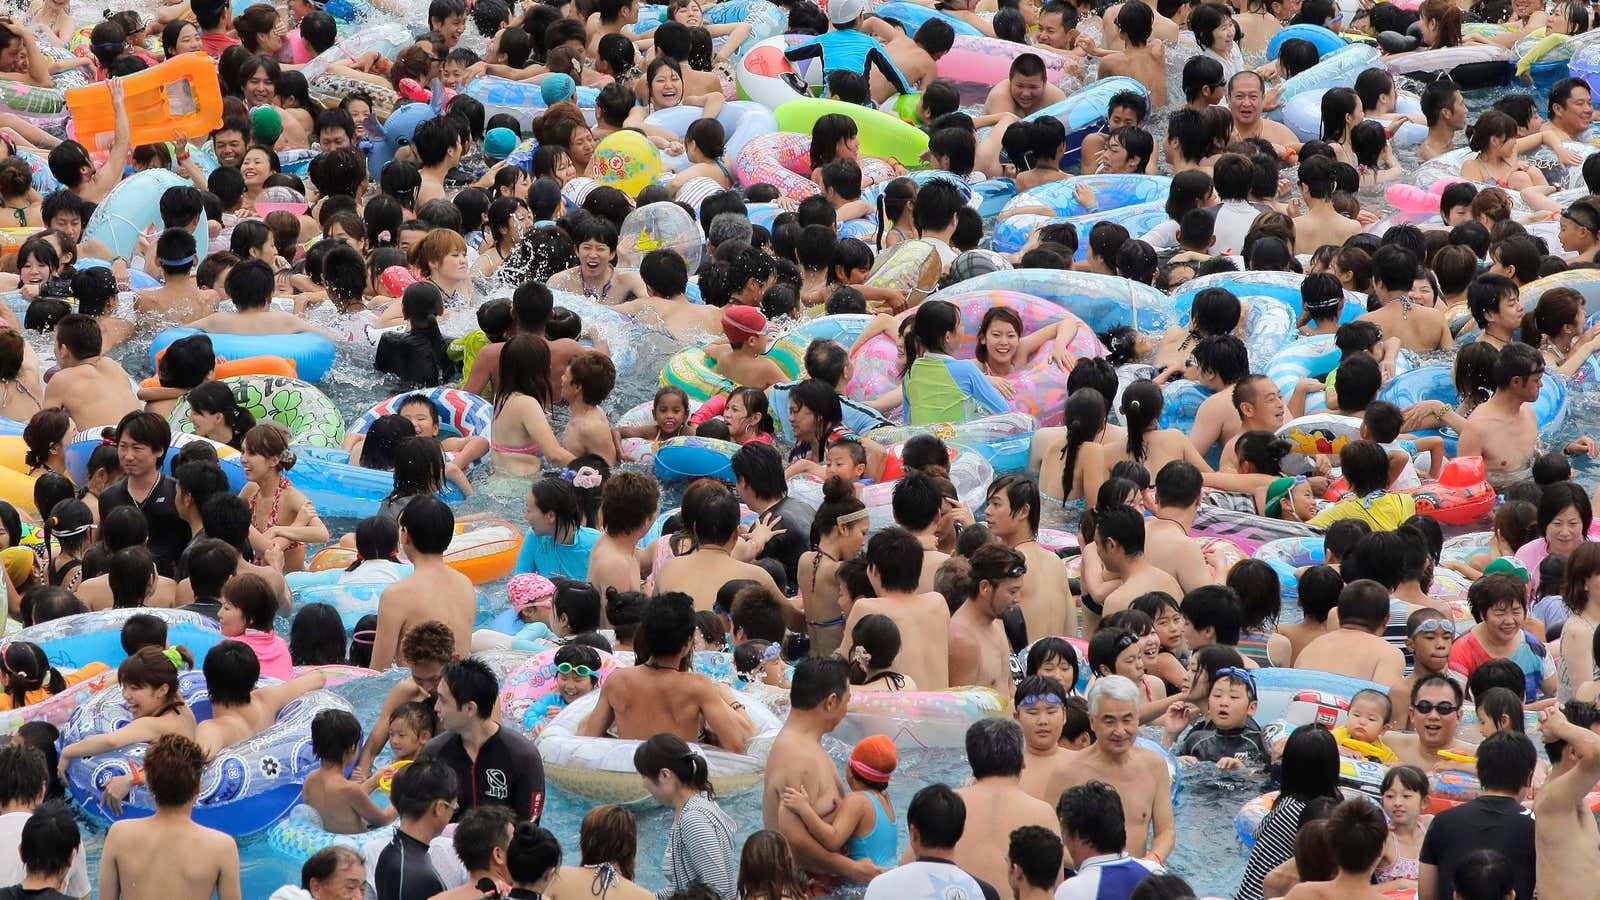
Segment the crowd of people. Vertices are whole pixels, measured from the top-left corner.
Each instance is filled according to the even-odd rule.
[[[1600,457],[1600,443],[1569,428],[1555,445],[1538,409],[1547,379],[1589,380],[1600,343],[1582,273],[1600,259],[1600,167],[1583,155],[1594,111],[1582,78],[1506,93],[1476,115],[1449,78],[1422,88],[1418,115],[1397,112],[1397,81],[1378,66],[1323,94],[1319,140],[1303,141],[1274,117],[1285,84],[1324,55],[1298,36],[1254,66],[1284,26],[1328,26],[1393,53],[1587,33],[1591,10],[1580,2],[1371,4],[1347,18],[1328,0],[1227,3],[943,0],[912,30],[856,0],[774,0],[792,39],[783,64],[815,65],[830,99],[899,110],[927,134],[926,178],[864,154],[860,116],[830,112],[809,125],[811,195],[797,201],[770,183],[741,184],[720,117],[761,12],[748,0],[730,17],[694,0],[643,10],[637,0],[261,3],[191,0],[77,20],[69,2],[43,0],[0,25],[0,77],[21,92],[106,80],[112,131],[84,144],[20,106],[0,115],[0,200],[23,232],[1,269],[0,417],[16,425],[28,490],[0,502],[0,567],[17,636],[0,646],[0,707],[27,719],[0,750],[0,898],[244,897],[238,844],[194,817],[209,763],[330,682],[328,666],[405,667],[371,719],[334,707],[315,714],[301,799],[331,839],[273,899],[779,900],[862,889],[868,898],[1178,900],[1225,881],[1237,898],[1495,900],[1588,896],[1600,858],[1591,794],[1600,778],[1600,544],[1572,461]],[[237,337],[324,337],[402,396],[333,454],[394,477],[374,516],[326,520],[296,477],[297,436],[218,373]],[[959,285],[1016,269],[1089,285],[1072,295],[1179,294],[1192,279],[1252,271],[1297,284],[1297,337],[1330,336],[1339,361],[1321,376],[1274,381],[1251,341],[1260,297],[1208,285],[1162,331],[1111,320],[1080,353],[1082,319],[1056,314],[1036,328],[1003,302],[968,323]],[[661,871],[641,879],[635,812],[595,803],[575,836],[551,833],[539,736],[575,704],[574,740],[630,742],[643,793],[672,814]],[[853,704],[987,691],[1003,714],[971,717],[960,747],[972,779],[947,785],[902,770],[897,734],[872,734],[829,754]],[[959,425],[1014,410],[1021,379],[1045,367],[1063,376],[1062,408],[1039,410],[1026,468],[958,488]],[[527,529],[511,581],[477,588],[446,554],[469,515],[437,495],[482,491],[486,472],[525,503]],[[135,145],[139,74],[191,53],[209,53],[222,86],[217,128]],[[214,621],[222,640],[197,658],[147,612],[119,620],[123,657],[64,666],[26,628],[127,608],[180,609]],[[1144,175],[1170,174],[1163,220],[1140,235],[1104,215],[1089,228],[1030,191],[1082,174]],[[1242,873],[1213,872],[1232,823],[1175,806],[1177,776],[1210,770],[1271,789]],[[1476,458],[1496,498],[1479,552],[1451,553],[1424,490],[1451,458]],[[128,708],[120,727],[71,741],[33,708],[81,684],[114,684]],[[336,584],[377,591],[377,610],[347,630],[341,608],[296,599],[296,579],[324,544],[355,552]],[[112,823],[95,867],[66,794],[83,762],[115,751],[134,764],[86,789],[114,817],[136,802],[151,814]],[[1385,222],[1377,188],[1465,145],[1470,150],[1431,214]],[[1356,686],[1325,722],[1257,722],[1258,704],[1295,673]],[[727,451],[726,471],[685,484],[675,509],[641,455],[689,436]],[[705,350],[708,368],[734,386],[703,402],[622,352],[656,342]],[[759,759],[761,828],[745,837],[717,793],[708,749]],[[1315,548],[1313,563],[1286,569],[1211,541],[1218,521],[1284,530]],[[95,228],[154,169],[180,177],[131,249]],[[629,132],[681,166],[658,183],[623,191],[596,148]],[[518,719],[504,713],[505,649],[550,653],[554,687]],[[960,30],[1012,51],[1007,78],[977,97],[947,62]],[[1397,405],[1382,397],[1416,353],[1449,362],[1456,398]],[[1144,85],[1108,96],[1100,126],[1080,144],[1051,106],[1112,75]],[[678,203],[695,252],[623,237],[637,208]],[[428,390],[448,385],[491,401],[489,433],[451,434]],[[1294,466],[1285,433],[1319,401],[1349,434]],[[804,344],[802,378],[768,352],[778,337],[823,316],[855,316],[853,330]],[[898,350],[893,387],[869,397],[850,385],[865,346],[885,339]],[[470,86],[483,77],[536,85],[540,103],[489,112]],[[907,244],[939,273],[912,286],[876,276],[874,261]],[[352,6],[366,30],[426,19],[413,41],[356,53]],[[1166,391],[1186,379],[1206,394],[1189,423],[1163,428]],[[971,186],[1003,177],[1025,198],[985,221]],[[984,246],[997,228],[1038,216],[1015,253]],[[146,338],[185,325],[141,386]],[[197,668],[210,701],[197,717],[179,682]],[[428,108],[409,134],[384,133],[408,102]],[[621,396],[648,400],[648,423],[619,424]],[[702,113],[680,132],[652,116],[681,105]],[[1378,784],[1353,783],[1351,760],[1386,766]],[[873,438],[876,426],[928,426],[901,443]],[[1092,183],[1075,183],[1074,204],[1104,214]],[[1472,796],[1433,797],[1442,778],[1474,784]],[[1394,146],[1403,125],[1426,126],[1416,151]],[[898,810],[889,785],[909,777],[920,786]],[[480,590],[513,624],[486,627]],[[731,672],[705,675],[708,650]]]

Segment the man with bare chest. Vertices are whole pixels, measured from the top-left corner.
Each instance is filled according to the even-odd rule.
[[[956,846],[955,861],[958,866],[978,878],[992,884],[1005,882],[1009,867],[1005,857],[1010,835],[1017,828],[1033,824],[1059,834],[1059,826],[1053,806],[1026,793],[1019,784],[1024,762],[1024,730],[1014,719],[990,716],[972,724],[966,734],[965,747],[974,782],[957,790],[967,809],[967,826]]]
[[[1078,632],[1078,617],[1076,605],[1070,591],[1065,566],[1059,557],[1039,545],[1036,539],[1041,510],[1038,486],[1033,479],[1018,474],[997,477],[991,484],[985,510],[985,523],[999,539],[1022,555],[1027,569],[1022,579],[1020,601],[1029,642],[1045,637]]]
[[[1099,678],[1091,685],[1087,699],[1095,742],[1075,757],[1067,788],[1098,780],[1114,786],[1123,803],[1127,835],[1126,851],[1136,857],[1152,856],[1164,860],[1170,855],[1176,842],[1170,780],[1162,754],[1135,744],[1139,722],[1140,689],[1128,678],[1112,675]]]
[[[821,738],[842,722],[849,704],[848,665],[840,659],[811,657],[795,665],[790,694],[792,710],[772,746],[766,764],[762,800],[764,827],[779,831],[788,842],[800,867],[813,879],[826,886],[836,886],[841,879],[865,884],[880,871],[869,859],[855,860],[824,848],[808,831],[803,819],[783,805],[784,788],[802,788],[820,817],[831,822],[846,792],[834,761],[822,747]]]
[[[982,545],[973,555],[970,574],[975,592],[951,617],[949,632],[949,679],[954,685],[987,687],[1003,693],[1011,688],[1010,646],[1001,620],[1018,602],[1027,568],[1021,553],[998,543]]]
[[[1495,365],[1495,393],[1472,411],[1460,436],[1458,456],[1483,456],[1490,484],[1505,485],[1524,478],[1533,457],[1537,454],[1538,424],[1532,404],[1539,396],[1545,375],[1544,360],[1536,349],[1517,342],[1504,348]]]
[[[1571,701],[1562,709],[1549,709],[1541,716],[1540,729],[1552,765],[1549,777],[1539,792],[1535,807],[1536,880],[1542,897],[1578,897],[1589,893],[1600,876],[1600,831],[1584,797],[1600,779],[1600,713],[1593,704]]]
[[[896,661],[896,668],[915,683],[919,690],[946,690],[951,684],[949,667],[950,617],[944,597],[934,592],[918,593],[918,583],[922,574],[924,549],[917,537],[903,528],[893,527],[874,535],[867,545],[868,577],[879,596],[859,599],[852,607],[847,620],[839,655],[848,658],[853,646],[851,635],[857,622],[866,615],[877,613],[888,616],[899,629],[902,649]]]

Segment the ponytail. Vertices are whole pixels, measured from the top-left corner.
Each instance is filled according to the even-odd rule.
[[[951,303],[940,300],[931,300],[921,303],[912,317],[912,326],[906,333],[904,338],[906,354],[905,368],[901,371],[902,378],[907,373],[917,357],[924,352],[946,352],[945,341],[948,335],[959,327],[961,320],[960,311]]]
[[[670,733],[660,733],[638,745],[634,753],[634,766],[640,776],[654,782],[663,770],[669,771],[686,787],[715,799],[715,793],[709,777],[708,763],[704,757],[692,749],[682,738]]]
[[[1075,479],[1074,474],[1080,449],[1086,443],[1095,441],[1106,424],[1106,404],[1103,396],[1094,388],[1082,388],[1069,396],[1065,408],[1066,439],[1060,500],[1065,501],[1070,498]]]
[[[0,647],[0,665],[7,678],[5,693],[11,700],[11,709],[18,710],[28,705],[27,694],[47,686],[51,694],[58,693],[66,688],[64,677],[51,666],[43,650],[36,644],[24,641],[16,641]]]
[[[1130,459],[1142,463],[1146,457],[1145,435],[1151,425],[1159,420],[1164,404],[1164,400],[1161,390],[1152,380],[1144,379],[1135,382],[1125,389],[1120,409],[1128,433],[1126,448]]]

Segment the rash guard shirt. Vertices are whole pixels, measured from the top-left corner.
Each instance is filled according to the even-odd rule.
[[[455,816],[456,821],[469,810],[483,804],[495,804],[509,807],[519,820],[530,819],[537,823],[541,817],[545,798],[545,782],[541,756],[530,741],[502,726],[481,746],[475,760],[469,756],[458,733],[447,732],[435,738],[426,745],[423,752],[456,772],[459,804]]]
[[[845,69],[870,78],[870,69],[875,66],[897,93],[912,93],[909,84],[877,40],[852,28],[843,28],[820,35],[786,50],[785,57],[792,62],[821,57],[825,79],[828,72]]]

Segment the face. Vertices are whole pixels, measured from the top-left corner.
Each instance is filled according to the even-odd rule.
[[[1422,802],[1421,794],[1404,786],[1397,778],[1382,795],[1381,802],[1383,811],[1392,822],[1409,822],[1414,820],[1420,815]]]
[[[1316,500],[1314,492],[1308,482],[1302,482],[1291,487],[1288,497],[1288,501],[1292,506],[1297,521],[1305,522],[1316,516]]]
[[[1451,741],[1460,722],[1462,714],[1455,695],[1449,688],[1439,684],[1429,684],[1420,691],[1413,706],[1411,720],[1413,728],[1424,743],[1435,746],[1441,746]]]
[[[261,52],[270,55],[274,55],[283,47],[288,28],[287,22],[280,16],[271,31],[261,36],[259,40]]]
[[[583,241],[577,248],[577,253],[580,263],[587,274],[596,274],[604,271],[611,263],[612,253],[611,249],[605,242],[591,239]]]
[[[792,430],[797,440],[815,440],[814,432],[817,422],[817,418],[814,413],[801,404],[791,404],[789,417]]]
[[[130,477],[136,477],[146,475],[153,471],[162,459],[151,446],[150,447],[125,436],[117,444],[117,454],[124,474]]]
[[[452,87],[458,87],[467,81],[466,68],[458,62],[447,61],[441,68],[441,79],[445,86]]]
[[[1576,508],[1570,506],[1565,508],[1552,520],[1545,530],[1545,536],[1550,553],[1571,554],[1584,539],[1583,522]]]
[[[457,14],[438,22],[437,29],[444,38],[447,45],[453,47],[464,33],[465,27],[465,15]]]
[[[318,136],[319,146],[322,152],[329,152],[348,147],[352,145],[349,133],[342,128],[331,128],[320,131]]]
[[[1141,639],[1130,645],[1119,654],[1115,663],[1115,674],[1137,681],[1142,680],[1146,673],[1145,658],[1145,641]]]
[[[244,614],[225,597],[221,602],[218,619],[223,635],[236,636],[244,633],[246,627]]]
[[[1589,250],[1595,242],[1595,234],[1582,227],[1573,219],[1563,215],[1559,220],[1559,229],[1558,236],[1562,247],[1566,250],[1574,252]]]
[[[1061,657],[1052,655],[1041,662],[1036,674],[1054,678],[1065,687],[1070,690],[1076,685],[1076,673],[1073,667]]]
[[[1454,632],[1440,629],[1419,632],[1408,638],[1407,645],[1420,666],[1431,671],[1439,672],[1445,670],[1454,639]]]
[[[826,477],[839,476],[849,481],[856,481],[863,477],[865,466],[856,462],[855,458],[849,449],[842,447],[834,447],[827,450],[825,458]]]
[[[441,730],[462,730],[470,725],[472,719],[476,718],[475,711],[468,711],[459,706],[451,694],[447,683],[441,681],[436,695],[435,710]]]
[[[346,109],[357,124],[362,123],[371,116],[371,107],[363,100],[352,100],[347,102]]]
[[[259,454],[246,449],[240,452],[240,461],[247,477],[253,481],[271,476],[277,472],[279,464],[279,457]]]
[[[48,264],[36,257],[29,257],[27,261],[19,266],[19,276],[23,284],[41,284],[51,276],[52,272]]]
[[[1101,153],[1101,164],[1104,169],[1113,173],[1136,173],[1136,165],[1129,155],[1126,149],[1116,137],[1110,137]]]
[[[573,131],[569,150],[575,164],[581,161],[585,166],[592,156],[596,143],[591,130],[581,126]]]
[[[1016,606],[1021,597],[1023,582],[1020,577],[1003,579],[992,586],[991,612],[997,617],[1002,616]]]
[[[651,79],[650,90],[652,102],[659,107],[672,107],[681,104],[683,95],[683,81],[681,75],[669,66],[662,66]]]
[[[994,361],[1008,364],[1014,361],[1020,345],[1020,337],[1012,324],[1000,319],[995,319],[984,332],[984,341],[990,357]]]
[[[1230,106],[1233,111],[1236,122],[1243,124],[1253,123],[1259,118],[1262,95],[1260,81],[1246,77],[1236,79],[1234,87],[1230,93]]]
[[[456,281],[466,280],[469,273],[469,265],[468,256],[464,248],[460,250],[453,250],[446,254],[444,258],[434,265],[435,274]]]
[[[1431,46],[1437,41],[1439,33],[1439,26],[1437,20],[1424,16],[1419,19],[1419,27],[1422,33],[1423,42]]]
[[[1184,638],[1185,646],[1192,650],[1212,642],[1210,637],[1196,629],[1191,620],[1183,616],[1184,628]]]
[[[1420,277],[1414,280],[1412,287],[1408,294],[1411,300],[1415,304],[1432,307],[1434,300],[1432,285],[1428,278]]]
[[[244,85],[244,96],[247,102],[252,105],[270,105],[276,97],[274,81],[266,70],[258,67]]]
[[[81,239],[83,227],[81,216],[75,212],[59,212],[46,223],[49,228],[59,230],[72,237],[75,241]]]
[[[408,719],[399,718],[391,721],[389,735],[389,744],[397,758],[406,759],[415,757],[422,747],[425,740]]]
[[[1384,705],[1370,698],[1365,698],[1359,701],[1351,703],[1347,718],[1347,726],[1351,737],[1366,742],[1373,742],[1380,738],[1388,721]]]
[[[219,433],[225,426],[224,415],[220,413],[206,413],[192,406],[188,409],[188,418],[194,428],[194,433],[202,435],[209,435]]]
[[[1040,752],[1052,750],[1058,745],[1065,719],[1064,708],[1059,702],[1044,702],[1040,701],[1018,707],[1016,715],[1019,723],[1023,728],[1028,748]],[[1048,700],[1059,700],[1055,696],[1051,695]]]
[[[176,51],[180,54],[204,50],[197,27],[191,24],[186,24],[180,31],[175,47]]]
[[[1574,88],[1568,98],[1566,104],[1556,107],[1557,113],[1563,120],[1563,124],[1574,126],[1576,130],[1586,129],[1593,118],[1593,108],[1590,93],[1586,88]]]
[[[1526,606],[1520,602],[1505,602],[1494,605],[1486,611],[1483,624],[1489,631],[1505,641],[1517,639],[1521,634],[1526,615]]]
[[[1046,13],[1039,16],[1039,27],[1037,38],[1039,44],[1060,50],[1070,50],[1074,41],[1076,29],[1070,30],[1063,28],[1063,16],[1059,13]]]
[[[160,711],[168,702],[169,696],[167,689],[158,687],[123,684],[121,688],[123,697],[130,711],[135,718],[154,715]]]
[[[534,494],[530,492],[526,506],[526,519],[535,534],[548,536],[554,534],[556,530],[556,518],[554,514],[544,512],[539,506]]]
[[[1208,714],[1219,727],[1229,728],[1242,726],[1254,708],[1255,704],[1247,687],[1239,684],[1232,678],[1223,677],[1218,679],[1212,686],[1208,696]]]
[[[314,900],[360,900],[364,896],[365,882],[365,871],[363,863],[356,860],[348,860],[326,880],[311,879],[310,884],[310,894]]]
[[[1015,105],[1023,109],[1031,109],[1038,105],[1044,93],[1045,81],[1042,76],[1030,76],[1014,75],[1009,81],[1011,97]]]
[[[673,18],[680,23],[693,27],[700,26],[702,22],[702,10],[699,3],[692,0],[688,4],[673,14]]]
[[[247,184],[256,187],[260,187],[272,173],[271,166],[265,151],[259,148],[251,148],[244,155],[241,167],[241,172]]]
[[[439,426],[433,415],[433,411],[419,403],[413,403],[403,407],[400,411],[401,415],[413,424],[418,435],[424,437],[433,437],[437,435]]]
[[[594,688],[594,677],[575,673],[557,673],[557,688],[563,698],[569,703],[587,693]]]
[[[1108,698],[1101,698],[1098,706],[1091,715],[1092,728],[1098,743],[1113,753],[1125,753],[1132,747],[1138,731],[1138,713],[1136,704]]]
[[[659,429],[667,434],[675,433],[680,429],[687,418],[688,414],[681,397],[674,394],[669,394],[658,399],[653,408],[653,415]]]
[[[1154,634],[1158,637],[1161,648],[1172,650],[1181,648],[1183,639],[1184,620],[1178,611],[1169,607],[1163,607],[1154,621]]]
[[[412,681],[427,695],[434,696],[438,693],[442,680],[443,664],[436,661],[411,661],[410,668]]]

